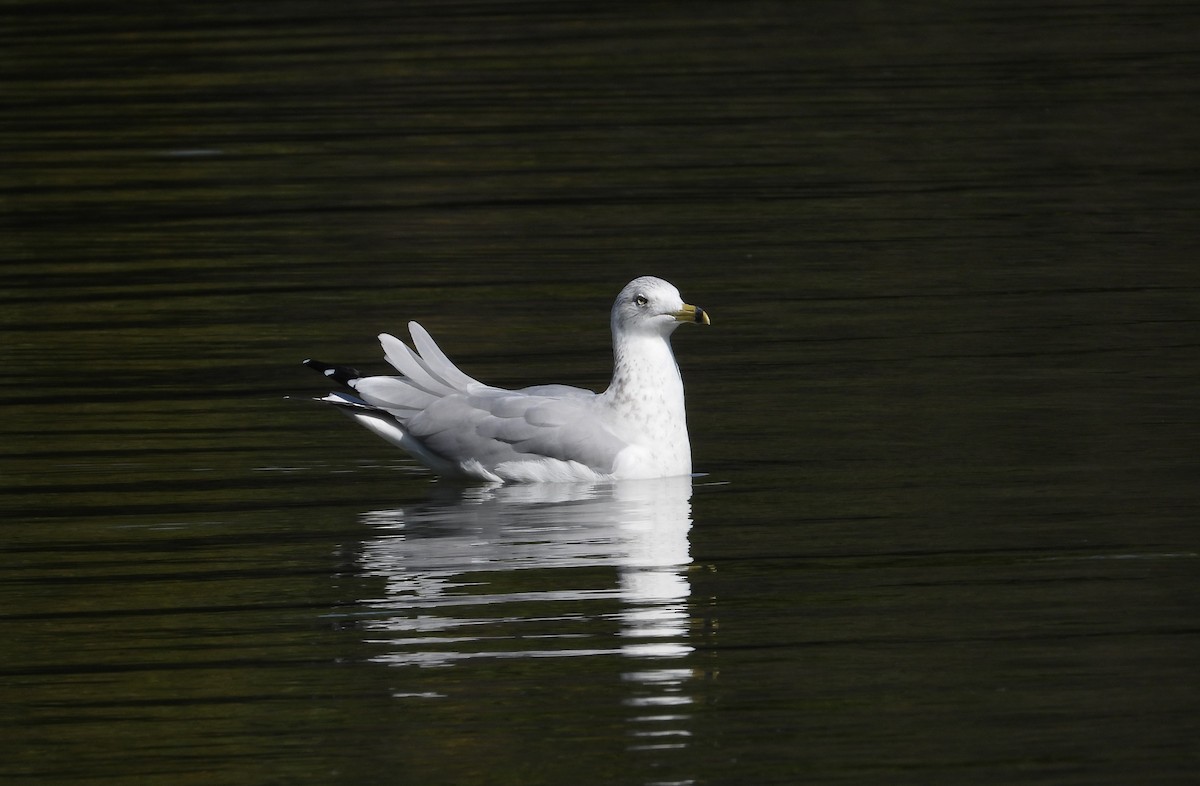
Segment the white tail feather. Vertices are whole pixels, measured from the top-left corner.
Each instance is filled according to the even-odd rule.
[[[482,384],[458,369],[440,349],[429,334],[419,323],[412,321],[408,325],[414,344],[430,371],[449,385],[457,390],[465,392],[474,386]]]
[[[386,333],[380,334],[379,339],[385,351],[385,358],[394,367],[407,377],[411,384],[437,396],[443,396],[457,391],[444,381],[433,375],[421,358],[399,339]]]
[[[431,393],[411,383],[405,378],[377,376],[358,379],[355,389],[369,404],[386,409],[422,410],[442,397],[438,394]]]

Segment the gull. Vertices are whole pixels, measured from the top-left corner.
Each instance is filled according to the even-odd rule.
[[[386,358],[401,376],[366,376],[354,369],[309,359],[303,363],[349,389],[317,399],[335,406],[370,431],[396,445],[439,475],[492,482],[592,482],[690,475],[692,467],[681,376],[670,345],[670,336],[682,323],[711,324],[703,308],[684,303],[676,287],[659,277],[641,276],[625,286],[615,300],[610,317],[614,362],[612,381],[603,393],[555,383],[511,390],[476,381],[451,362],[421,325],[414,321],[408,324],[415,350],[388,333],[378,336]]]

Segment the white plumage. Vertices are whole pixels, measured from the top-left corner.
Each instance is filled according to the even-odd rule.
[[[416,321],[408,324],[416,351],[388,333],[379,336],[387,360],[403,376],[365,376],[354,370],[309,360],[305,364],[350,387],[355,394],[333,393],[320,400],[337,405],[366,428],[402,448],[439,474],[497,482],[514,481],[569,482],[667,477],[691,473],[690,445],[686,425],[682,380],[669,343],[670,334],[683,322],[710,324],[704,310],[684,303],[676,287],[661,279],[647,276],[634,279],[619,293],[611,312],[614,364],[613,381],[603,393],[562,385],[542,385],[513,391],[478,382],[457,368]]]

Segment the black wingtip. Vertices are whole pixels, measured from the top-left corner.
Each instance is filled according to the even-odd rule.
[[[354,368],[329,364],[319,360],[310,358],[303,361],[304,365],[343,385],[352,387],[352,382],[364,376],[363,374]]]

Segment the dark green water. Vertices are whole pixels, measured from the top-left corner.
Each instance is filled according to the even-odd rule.
[[[3,5],[0,325],[7,373],[0,381],[0,621],[0,780],[36,784],[401,784],[1192,783],[1200,763],[1200,472],[1200,279],[1195,221],[1200,202],[1200,10],[1177,3],[645,3],[125,3],[119,7],[30,1]],[[375,334],[418,318],[472,376],[511,387],[551,381],[602,388],[609,373],[607,307],[623,283],[640,273],[663,275],[713,315],[713,327],[677,332],[698,476],[690,483],[487,489],[437,484],[392,448],[305,398],[327,390],[299,361],[311,355],[383,371]]]

